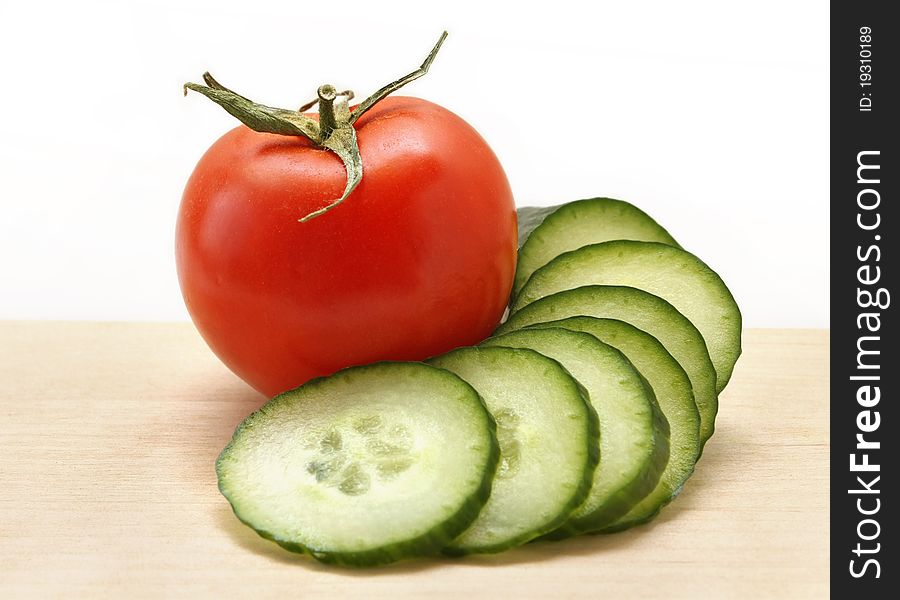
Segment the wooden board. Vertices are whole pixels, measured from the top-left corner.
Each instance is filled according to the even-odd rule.
[[[494,557],[420,561],[377,570],[349,571],[326,567],[282,550],[239,523],[217,491],[213,463],[237,424],[264,400],[223,368],[189,324],[55,323],[0,322],[0,597],[166,597],[397,598],[418,597],[441,598],[824,598],[828,593],[828,411],[827,331],[755,330],[745,332],[745,351],[721,400],[717,432],[681,496],[652,524],[621,534],[535,544]]]

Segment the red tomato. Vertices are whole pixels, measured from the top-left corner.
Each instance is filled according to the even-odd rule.
[[[254,132],[242,125],[224,135],[203,156],[186,186],[177,223],[176,251],[179,279],[189,314],[209,346],[231,370],[268,397],[347,366],[382,360],[421,360],[459,346],[475,344],[490,334],[504,313],[514,276],[517,244],[516,212],[508,181],[495,155],[475,130],[456,115],[435,104],[411,97],[386,97],[355,123],[364,171],[361,183],[340,206],[305,223],[297,220],[340,196],[347,180],[340,158],[302,138]]]

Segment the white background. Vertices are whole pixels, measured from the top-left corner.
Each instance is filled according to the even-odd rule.
[[[504,164],[519,206],[550,204],[601,194],[633,201],[659,220],[684,245],[717,269],[736,294],[748,326],[828,326],[828,4],[820,1],[694,2],[551,2],[547,3],[429,2],[242,2],[94,2],[0,2],[0,319],[187,320],[174,272],[173,227],[183,185],[205,148],[237,122],[198,94],[183,99],[180,84],[209,70],[226,85],[258,101],[284,107],[300,106],[325,82],[354,89],[361,97],[418,65],[444,27],[451,33],[429,75],[403,91],[440,103],[467,119],[488,141]]]

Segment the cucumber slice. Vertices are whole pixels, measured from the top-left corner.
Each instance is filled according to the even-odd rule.
[[[521,544],[557,528],[587,497],[598,460],[599,427],[596,413],[591,406],[582,387],[559,363],[532,350],[501,347],[462,348],[430,360],[430,363],[453,372],[471,384],[479,393],[496,421],[501,458],[489,500],[473,524],[445,549],[446,554],[494,553]]]
[[[263,536],[294,552],[305,552],[324,562],[357,566],[384,564],[416,555],[436,552],[469,526],[487,500],[499,455],[494,424],[474,388],[450,372],[420,363],[381,363],[346,369],[330,377],[313,380],[299,388],[277,396],[241,423],[216,463],[219,487],[239,519]]]
[[[537,212],[528,220],[527,239],[520,243],[521,250],[519,254],[514,286],[514,295],[518,294],[532,273],[560,254],[588,245],[613,240],[634,240],[658,242],[678,247],[677,243],[667,231],[648,215],[635,206],[625,201],[609,198],[593,198],[571,202],[554,208],[547,212]],[[533,223],[540,218],[539,226]],[[523,232],[520,226],[520,238]]]
[[[558,328],[520,330],[486,340],[482,345],[529,348],[560,362],[587,390],[591,403],[598,414],[600,427],[600,462],[593,475],[593,482],[588,497],[561,527],[545,537],[558,539],[600,529],[611,524],[656,487],[669,458],[669,426],[658,406],[651,387],[622,353],[587,333]]]
[[[689,375],[696,402],[701,418],[701,439],[704,444],[713,434],[718,406],[715,371],[702,336],[689,320],[663,299],[638,289],[618,286],[587,286],[557,293],[533,302],[514,314],[497,330],[496,335],[515,330],[531,324],[552,321],[580,315],[621,320],[627,322],[657,338]]]
[[[628,286],[642,289],[665,299],[692,322],[703,335],[717,374],[717,391],[721,391],[727,383],[741,351],[741,314],[733,297],[719,276],[695,256],[681,249],[659,243],[622,240],[616,240],[587,246],[561,255],[534,272],[516,300],[512,312],[516,312],[533,301],[560,291],[594,284]]]
[[[561,204],[547,207],[523,207],[517,208],[517,220],[518,248],[521,249],[531,234],[543,221],[548,216],[560,208]]]
[[[573,317],[564,320],[530,326],[535,328],[548,327],[563,327],[588,333],[618,349],[629,359],[647,380],[653,389],[661,409],[669,423],[670,433],[670,445],[669,460],[655,489],[638,501],[626,514],[603,530],[608,532],[617,531],[645,522],[653,518],[661,508],[676,496],[692,472],[700,451],[699,428],[700,418],[694,399],[690,381],[685,371],[656,338],[623,321],[587,317]]]

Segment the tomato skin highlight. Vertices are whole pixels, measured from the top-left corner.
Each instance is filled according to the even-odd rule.
[[[364,170],[362,182],[340,206],[303,224],[298,219],[341,196],[347,176],[339,157],[302,138],[259,133],[242,125],[225,134],[204,155],[187,183],[179,213],[176,232],[176,259],[181,290],[193,321],[212,350],[231,370],[264,395],[271,396],[344,367],[382,360],[420,360],[487,338],[502,318],[514,278],[517,242],[516,213],[511,190],[499,161],[478,133],[458,116],[435,104],[416,98],[390,96],[376,105],[355,123]]]

